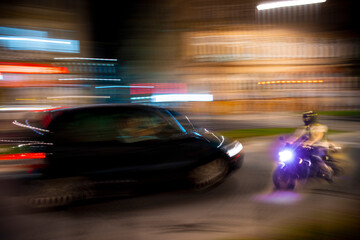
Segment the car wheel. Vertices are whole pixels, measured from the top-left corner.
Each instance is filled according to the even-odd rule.
[[[49,208],[66,206],[77,201],[84,200],[90,198],[91,194],[90,188],[86,187],[87,185],[83,179],[75,178],[67,178],[64,179],[41,180],[30,184],[29,189],[30,190],[27,197],[27,206],[33,208]]]
[[[192,170],[189,174],[189,179],[193,188],[197,190],[203,190],[208,189],[215,186],[221,182],[229,172],[229,167],[227,163],[224,159],[220,158],[218,158],[213,161],[206,164],[198,167]]]

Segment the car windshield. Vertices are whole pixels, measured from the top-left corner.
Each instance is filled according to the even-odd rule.
[[[175,111],[171,110],[164,110],[162,113],[166,116],[171,123],[178,128],[183,132],[193,131],[195,127],[191,122],[187,116],[179,113]]]

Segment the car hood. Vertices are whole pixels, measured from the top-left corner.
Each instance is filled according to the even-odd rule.
[[[233,142],[233,139],[226,137],[218,133],[211,131],[208,130],[204,128],[200,129],[197,129],[191,132],[191,134],[195,136],[200,137],[214,144],[218,148],[222,148],[220,147],[225,146],[230,143]]]

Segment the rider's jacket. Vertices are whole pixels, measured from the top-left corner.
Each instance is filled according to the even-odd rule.
[[[307,139],[311,139],[313,134],[317,132],[321,132],[324,134],[323,135],[322,139],[319,140],[314,143],[313,146],[318,147],[323,147],[328,148],[329,146],[329,144],[327,140],[327,135],[328,127],[325,125],[318,123],[313,124],[304,126],[303,126],[297,129],[294,134],[295,137],[299,137]]]

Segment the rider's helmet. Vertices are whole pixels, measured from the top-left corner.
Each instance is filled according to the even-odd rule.
[[[312,111],[306,111],[308,112],[304,112],[302,116],[303,118],[304,124],[307,125],[313,124],[317,122],[317,120],[318,114],[316,112]]]

